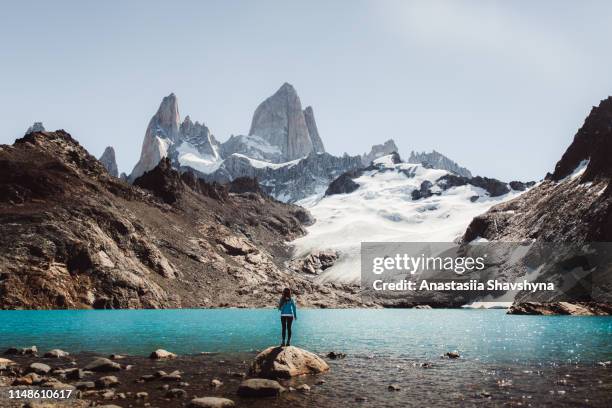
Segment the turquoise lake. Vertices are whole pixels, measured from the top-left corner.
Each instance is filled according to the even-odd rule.
[[[358,355],[372,355],[394,357],[435,358],[447,351],[457,350],[464,356],[476,361],[493,362],[536,363],[541,361],[565,363],[589,363],[612,359],[612,317],[522,316],[506,315],[504,310],[460,310],[448,309],[426,310],[402,309],[367,310],[311,310],[300,310],[295,324],[292,344],[319,352],[336,350]],[[196,354],[202,352],[240,352],[260,349],[280,343],[280,324],[277,310],[265,309],[185,309],[173,310],[0,311],[0,347],[37,345],[40,350],[60,348],[70,352],[119,353],[146,355],[155,349],[162,348],[181,354]]]

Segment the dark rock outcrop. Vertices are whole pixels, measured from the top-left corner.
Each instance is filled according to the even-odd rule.
[[[170,161],[167,157],[160,161],[159,165],[151,170],[146,172],[135,180],[133,185],[141,187],[152,192],[161,198],[167,203],[171,204],[177,201],[184,191],[184,185],[178,172],[173,169]]]
[[[533,187],[536,183],[533,181],[528,182],[514,181],[510,181],[512,182],[508,183],[511,189],[517,191],[524,191],[529,188]]]
[[[359,184],[352,180],[359,177],[363,174],[363,170],[356,169],[344,173],[337,178],[331,182],[329,186],[325,192],[325,196],[330,196],[336,194],[347,194],[353,192],[359,188]]]
[[[426,180],[421,183],[419,190],[413,190],[411,194],[412,200],[418,200],[422,198],[427,198],[432,196],[433,194],[431,190],[433,186],[433,184],[429,181]]]
[[[486,190],[491,197],[495,197],[507,194],[510,190],[507,184],[496,179],[478,176],[470,178],[452,174],[448,174],[437,180],[437,184],[441,186],[444,190],[451,188],[469,184]]]
[[[228,185],[230,193],[250,193],[263,194],[257,178],[243,177],[238,177],[230,182]]]

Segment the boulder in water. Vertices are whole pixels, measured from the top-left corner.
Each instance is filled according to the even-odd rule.
[[[328,364],[322,359],[313,353],[293,346],[285,347],[270,347],[258,354],[250,369],[250,375],[260,377],[273,379],[280,378],[289,378],[300,375],[309,374],[317,374],[329,370]]]
[[[3,353],[6,355],[37,355],[38,351],[37,347],[36,346],[32,346],[30,347],[24,348],[20,348],[12,347],[8,349]]]
[[[159,349],[151,353],[150,358],[153,359],[173,359],[177,357],[177,355],[173,353],[167,351],[163,349]]]
[[[280,385],[277,381],[269,379],[259,378],[246,379],[241,383],[237,391],[239,396],[246,397],[261,397],[278,396],[286,389]]]
[[[48,365],[41,363],[33,363],[28,367],[28,372],[32,372],[38,374],[43,374],[41,375],[47,374],[51,371],[51,367]]]
[[[190,401],[187,408],[227,408],[234,407],[235,405],[234,401],[225,398],[213,397],[205,397],[201,398],[196,398]]]
[[[95,383],[98,388],[110,388],[119,385],[120,383],[116,376],[106,376],[99,378]]]
[[[97,358],[84,367],[85,371],[86,370],[97,372],[117,371],[121,371],[121,366],[117,363],[105,358]]]
[[[331,351],[326,356],[327,358],[335,360],[336,359],[342,359],[346,357],[346,353]]]
[[[13,361],[5,358],[0,358],[0,370],[4,370],[9,367],[18,364]]]
[[[61,358],[69,356],[69,353],[59,349],[53,349],[44,354],[44,357],[49,358]]]

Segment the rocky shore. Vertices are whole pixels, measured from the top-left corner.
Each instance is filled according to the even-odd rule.
[[[522,302],[511,306],[508,311],[508,314],[521,315],[563,315],[586,316],[608,316],[612,315],[612,305],[606,303],[588,302],[568,303],[570,302],[553,302],[549,303],[535,302]]]
[[[40,408],[50,406],[80,407],[95,406],[108,408],[141,406],[146,407],[176,407],[209,408],[243,406],[275,406],[277,402],[282,405],[282,401],[304,399],[313,388],[325,383],[324,378],[316,375],[329,371],[329,366],[321,356],[296,347],[271,347],[259,353],[253,358],[253,353],[236,354],[231,356],[209,353],[187,356],[178,356],[171,352],[160,349],[153,351],[148,358],[115,354],[103,357],[87,353],[74,355],[58,349],[48,351],[40,356],[36,346],[24,348],[10,347],[0,359],[0,406]],[[70,398],[63,400],[8,399],[7,390],[71,390]],[[260,403],[256,399],[282,396],[284,398]]]
[[[201,408],[224,407],[323,407],[346,406],[372,407],[471,406],[607,406],[609,388],[612,378],[610,362],[594,364],[512,364],[494,365],[467,358],[455,351],[442,352],[439,358],[427,361],[412,358],[377,355],[347,355],[341,352],[331,352],[318,355],[296,347],[271,347],[265,350],[230,354],[202,353],[195,355],[177,355],[167,350],[154,350],[150,356],[75,354],[56,349],[43,352],[34,347],[11,347],[0,359],[0,406],[12,408],[81,408],[176,407]],[[72,390],[71,398],[64,400],[8,399],[8,390]]]

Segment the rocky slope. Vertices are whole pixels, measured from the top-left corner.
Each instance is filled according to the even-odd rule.
[[[515,242],[529,240],[535,242],[534,251],[540,247],[539,243],[557,243],[562,244],[604,242],[612,241],[612,162],[612,98],[607,98],[592,110],[575,136],[573,141],[557,164],[553,173],[547,175],[545,180],[529,191],[513,200],[497,205],[471,222],[463,238],[466,243],[479,238]],[[594,281],[599,287],[599,291],[592,290],[595,286],[572,292],[570,301],[587,301],[611,303],[612,286],[609,275],[602,280]],[[541,273],[538,279],[556,282],[563,280],[565,268],[556,268],[553,263],[549,268]],[[517,303],[543,300],[522,292],[516,299]],[[565,300],[561,298],[548,300]]]
[[[431,166],[433,168],[445,170],[455,173],[460,176],[468,178],[472,177],[471,173],[467,168],[459,166],[458,164],[442,154],[434,150],[430,153],[424,152],[416,152],[412,151],[408,160],[409,163],[420,163]]]
[[[106,169],[110,175],[115,177],[119,177],[118,167],[116,162],[115,151],[112,146],[108,146],[104,151],[102,155],[99,160]]]
[[[290,249],[285,242],[305,234],[302,223],[310,220],[307,213],[299,207],[283,204],[256,193],[231,194],[232,187],[203,182],[191,173],[178,174],[167,160],[135,180],[133,186],[109,175],[104,166],[84,149],[66,131],[32,133],[18,140],[12,146],[0,145],[0,223],[3,232],[0,236],[0,308],[133,308],[202,307],[247,305],[260,307],[275,306],[280,289],[286,286],[293,287],[302,306],[344,306],[361,304],[360,299],[337,285],[319,285],[303,276],[287,273],[285,265],[290,257]],[[153,123],[152,134],[175,130],[166,120]]]

